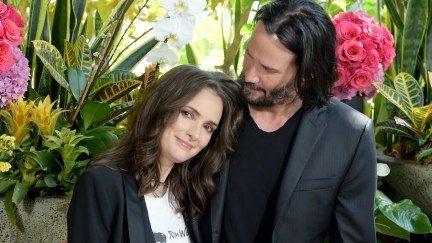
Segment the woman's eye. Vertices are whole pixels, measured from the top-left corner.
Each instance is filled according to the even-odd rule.
[[[189,111],[182,110],[181,113],[182,115],[190,119],[193,118],[192,112],[191,114]]]
[[[209,125],[205,125],[204,127],[207,132],[209,133],[213,133],[215,129],[211,126]]]

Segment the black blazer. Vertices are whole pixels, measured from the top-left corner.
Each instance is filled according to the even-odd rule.
[[[144,198],[137,195],[137,185],[132,174],[111,169],[104,166],[99,166],[88,169],[84,174],[80,176],[75,186],[74,193],[69,207],[67,219],[68,227],[68,243],[96,243],[100,242],[125,243],[129,242],[136,243],[155,243]],[[186,224],[191,242],[197,242],[194,235],[197,231],[197,224]]]
[[[368,117],[340,102],[332,99],[329,105],[306,112],[301,120],[283,176],[276,206],[276,214],[271,242],[276,243],[322,243],[326,233],[330,234],[330,242],[369,243],[376,242],[374,215],[374,198],[376,190],[376,156],[373,123]],[[218,178],[218,191],[211,203],[210,210],[200,224],[205,242],[221,243],[221,236],[225,196],[229,168],[227,164],[220,173]]]

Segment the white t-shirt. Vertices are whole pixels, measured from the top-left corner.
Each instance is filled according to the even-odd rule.
[[[149,216],[151,226],[156,242],[157,243],[190,243],[188,234],[184,219],[181,213],[176,213],[174,208],[170,204],[168,198],[168,191],[163,197],[157,198],[154,197],[150,194],[145,196],[145,200]]]

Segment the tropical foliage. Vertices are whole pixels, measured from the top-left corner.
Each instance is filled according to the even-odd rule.
[[[0,131],[5,135],[1,139],[2,148],[0,156],[0,196],[6,196],[5,207],[11,222],[15,224],[14,205],[21,203],[28,196],[71,195],[74,184],[78,177],[85,169],[90,160],[113,145],[122,133],[122,123],[139,93],[139,88],[145,88],[159,76],[159,66],[166,64],[175,64],[178,58],[173,48],[180,48],[191,40],[193,36],[195,14],[199,14],[205,7],[205,0],[194,0],[182,1],[180,6],[176,0],[146,1],[139,7],[133,0],[111,1],[97,1],[109,4],[115,3],[107,16],[103,18],[99,8],[87,8],[95,3],[84,0],[62,0],[56,1],[43,0],[39,1],[14,1],[27,21],[26,32],[22,37],[24,43],[21,47],[25,54],[22,58],[29,61],[25,66],[32,72],[25,99],[21,96],[12,99],[2,96],[7,105],[0,112]],[[131,71],[146,61],[145,57],[149,61],[154,61],[155,65],[148,65],[137,74]],[[12,5],[0,5],[0,14],[4,10],[15,9]],[[187,24],[188,29],[169,28],[177,24]],[[162,13],[166,11],[166,15],[155,13],[150,6]],[[5,23],[1,18],[0,24]]]

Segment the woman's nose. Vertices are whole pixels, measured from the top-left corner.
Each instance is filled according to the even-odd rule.
[[[191,124],[187,130],[186,133],[191,141],[194,141],[198,139],[200,134],[200,130],[198,125],[195,124]]]

